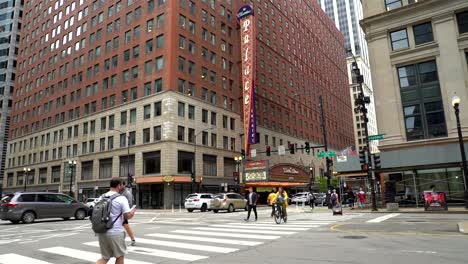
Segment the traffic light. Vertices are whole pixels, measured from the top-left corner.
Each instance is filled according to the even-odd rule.
[[[361,149],[359,152],[359,158],[360,162],[362,165],[366,163],[366,153],[364,149]]]
[[[271,150],[270,146],[266,146],[266,154],[267,156],[271,156]]]
[[[326,158],[326,163],[327,167],[332,167],[333,165],[333,160],[331,158],[327,157]]]
[[[369,165],[368,164],[365,164],[361,165],[361,170],[364,171],[368,171],[369,167]]]
[[[379,169],[381,168],[381,164],[380,155],[378,154],[374,154],[374,167],[375,169]]]
[[[309,142],[305,142],[305,150],[307,154],[310,154],[310,143]]]
[[[237,172],[233,172],[233,178],[235,183],[238,184],[239,184],[239,173]]]
[[[128,174],[127,181],[127,186],[132,186],[133,182],[134,182],[134,178],[132,174]]]
[[[243,161],[246,157],[245,149],[241,149],[241,155]]]
[[[295,148],[294,144],[290,143],[289,143],[288,147],[289,147],[290,154],[294,154],[295,152]]]
[[[194,183],[196,182],[196,178],[194,174],[191,174],[191,182]]]

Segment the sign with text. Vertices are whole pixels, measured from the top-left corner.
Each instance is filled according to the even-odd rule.
[[[256,132],[256,122],[254,90],[255,88],[255,62],[254,58],[255,40],[253,8],[249,5],[244,5],[239,10],[237,14],[237,18],[240,24],[241,40],[241,52],[242,78],[243,100],[244,133],[245,135],[245,152],[250,154],[249,149],[249,145],[257,143]]]
[[[367,138],[369,138],[369,141],[377,140],[381,140],[384,139],[384,135],[383,134],[380,134],[376,135],[371,135]]]
[[[318,152],[318,155],[317,155],[319,158],[324,157],[332,157],[336,156],[336,152],[332,151],[327,151],[329,152]]]

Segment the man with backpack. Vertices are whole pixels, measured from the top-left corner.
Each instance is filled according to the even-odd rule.
[[[95,264],[106,264],[110,258],[115,257],[116,259],[116,264],[124,264],[124,257],[127,252],[125,240],[125,231],[123,225],[124,219],[130,219],[134,216],[135,208],[130,209],[128,201],[126,197],[120,194],[125,187],[124,186],[120,178],[112,178],[110,182],[110,191],[104,194],[96,204],[91,217],[92,227],[97,236],[98,236],[101,254],[101,258]]]

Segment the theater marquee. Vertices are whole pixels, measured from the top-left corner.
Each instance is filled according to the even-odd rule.
[[[256,143],[256,123],[254,90],[255,86],[255,74],[254,47],[255,41],[253,8],[249,5],[244,5],[239,10],[237,14],[237,18],[240,24],[241,32],[242,79],[243,99],[243,111],[244,125],[245,145],[245,150],[247,155],[250,155],[249,146]]]

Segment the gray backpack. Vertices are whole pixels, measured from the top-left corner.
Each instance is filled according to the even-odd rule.
[[[111,221],[110,215],[112,207],[112,201],[116,198],[122,195],[117,193],[111,196],[107,196],[103,195],[100,199],[95,205],[93,209],[92,214],[90,218],[92,226],[93,231],[96,233],[106,233],[110,229],[111,229],[116,221],[120,216],[117,216],[115,220]]]

